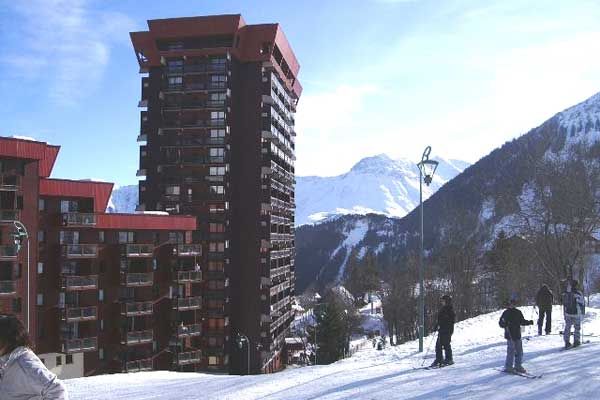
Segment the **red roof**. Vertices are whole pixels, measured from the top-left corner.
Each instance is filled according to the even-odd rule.
[[[105,212],[114,183],[87,181],[82,181],[62,179],[40,179],[40,196],[68,197],[94,198],[94,212]]]
[[[184,230],[188,231],[197,229],[196,217],[192,216],[159,215],[139,214],[108,214],[104,213],[97,216],[96,228],[103,229],[122,229],[143,230],[147,229],[158,230]]]
[[[0,156],[34,160],[39,160],[39,173],[40,177],[49,177],[50,175],[61,146],[50,145],[44,142],[34,141],[22,139],[6,137],[0,137]]]

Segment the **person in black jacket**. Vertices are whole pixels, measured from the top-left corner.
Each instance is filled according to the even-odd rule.
[[[523,353],[521,335],[521,326],[533,325],[533,320],[526,320],[521,311],[516,308],[516,298],[511,298],[508,307],[503,313],[499,321],[500,327],[504,328],[505,332],[504,336],[507,340],[507,354],[505,364],[505,372],[514,372],[525,373],[526,371],[522,365]]]
[[[450,296],[444,295],[440,300],[441,307],[437,315],[436,331],[438,331],[438,335],[436,343],[436,358],[432,365],[434,366],[453,365],[453,361],[451,345],[451,337],[454,331],[455,315],[452,304],[452,300]],[[443,358],[442,349],[445,353],[445,359]]]
[[[551,330],[551,319],[552,307],[554,299],[552,291],[544,284],[537,293],[536,298],[536,304],[539,310],[539,315],[537,324],[538,326],[538,335],[542,335],[542,330],[544,319],[546,319],[545,332],[546,334],[550,334]]]

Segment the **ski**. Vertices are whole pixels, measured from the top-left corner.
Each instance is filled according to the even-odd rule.
[[[503,373],[511,375],[516,375],[524,378],[531,379],[538,379],[542,378],[543,374],[537,375],[529,373],[523,373],[515,371],[510,372],[503,369],[495,369]]]
[[[573,346],[573,345],[567,348],[565,347],[563,347],[559,350],[561,351],[565,351],[578,348],[579,347],[584,344],[588,344],[591,342],[588,340],[581,342],[579,346]]]

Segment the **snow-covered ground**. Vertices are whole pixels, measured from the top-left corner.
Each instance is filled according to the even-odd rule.
[[[464,400],[525,399],[600,399],[600,337],[585,337],[592,342],[574,350],[561,351],[562,339],[557,334],[535,337],[537,326],[523,328],[524,336],[531,335],[530,340],[524,340],[524,366],[531,372],[543,375],[542,379],[531,380],[501,373],[497,369],[503,366],[506,344],[498,324],[500,311],[461,322],[456,327],[452,342],[456,364],[439,370],[417,370],[413,368],[432,362],[433,356],[431,350],[425,359],[417,351],[417,342],[412,342],[378,351],[368,346],[351,357],[331,365],[290,369],[273,375],[237,376],[165,372],[153,372],[100,376],[65,381],[73,400],[119,399],[125,400],[174,399],[233,399],[237,400],[268,399],[456,399]],[[600,309],[589,308],[584,324],[584,334],[600,334]],[[562,313],[558,305],[554,310],[554,333],[562,329]],[[532,307],[521,307],[527,320],[536,317]],[[426,338],[426,348],[432,342],[431,338]]]

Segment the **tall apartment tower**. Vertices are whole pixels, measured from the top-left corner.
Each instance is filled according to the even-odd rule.
[[[139,175],[147,177],[139,185],[141,210],[163,210],[173,214],[188,214],[198,216],[198,226],[193,239],[203,245],[201,266],[204,278],[203,317],[207,327],[202,338],[209,368],[238,373],[271,372],[281,368],[285,338],[292,320],[291,305],[295,285],[294,266],[294,177],[295,143],[294,114],[302,89],[297,79],[299,65],[279,24],[247,25],[240,14],[149,20],[149,30],[130,34],[142,75],[141,115]]]

